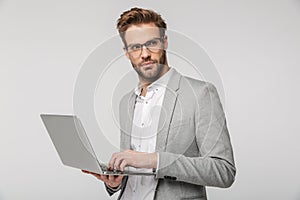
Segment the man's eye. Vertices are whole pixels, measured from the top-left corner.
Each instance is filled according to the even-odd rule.
[[[157,45],[158,43],[158,41],[156,40],[150,40],[152,41],[148,41],[146,44],[146,46],[148,46],[152,47]]]
[[[138,50],[141,48],[141,45],[133,45],[130,49],[133,51]]]

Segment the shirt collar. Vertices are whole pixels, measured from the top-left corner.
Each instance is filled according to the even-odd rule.
[[[162,87],[166,87],[166,85],[167,85],[170,78],[174,70],[173,68],[170,68],[164,75],[154,82],[152,83],[148,86],[147,87],[147,93],[149,90],[149,92]],[[142,87],[140,83],[139,83],[137,87],[136,87],[134,91],[136,95],[140,96]]]

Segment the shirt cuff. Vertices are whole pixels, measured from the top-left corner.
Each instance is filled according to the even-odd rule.
[[[110,190],[114,192],[117,192],[121,187],[122,183],[120,183],[118,187],[114,188],[110,187],[109,185],[105,183],[105,184],[109,189]]]

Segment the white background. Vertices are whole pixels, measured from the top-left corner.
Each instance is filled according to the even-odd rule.
[[[0,6],[0,125],[0,200],[28,199],[33,200],[71,199],[78,200],[83,198],[92,200],[109,199],[101,182],[76,170],[62,165],[39,117],[41,112],[73,113],[72,102],[74,86],[82,63],[92,50],[99,44],[117,33],[115,28],[116,20],[123,11],[135,6],[151,8],[162,14],[170,29],[179,31],[203,46],[215,64],[223,82],[225,97],[225,110],[234,150],[237,169],[236,181],[230,189],[207,188],[209,200],[273,199],[300,200],[299,121],[299,82],[297,78],[300,72],[300,0],[255,0],[241,1],[235,0],[219,1],[215,0],[203,1],[175,1],[171,0],[159,1],[142,0],[138,1],[115,1],[27,0],[1,0]]]

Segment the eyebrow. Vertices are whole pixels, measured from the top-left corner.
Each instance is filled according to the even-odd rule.
[[[145,44],[150,41],[156,39],[162,39],[159,37],[155,37],[151,39],[146,41],[145,43],[136,43],[128,44],[127,47],[133,46],[136,45],[140,45]]]

